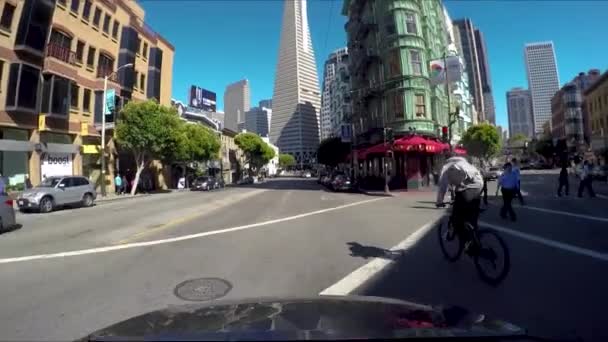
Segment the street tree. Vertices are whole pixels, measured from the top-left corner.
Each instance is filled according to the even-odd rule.
[[[462,143],[470,155],[481,159],[485,163],[489,163],[490,159],[497,155],[501,149],[501,138],[493,125],[483,123],[482,124],[471,126],[465,133],[462,139]]]
[[[123,109],[118,118],[116,126],[116,140],[120,147],[132,153],[136,166],[136,172],[131,194],[135,194],[141,173],[154,159],[165,159],[173,154],[182,141],[180,129],[181,121],[175,109],[163,106],[153,100],[143,102],[129,102]]]
[[[508,142],[510,146],[518,146],[523,144],[524,142],[532,140],[530,138],[525,135],[521,133],[518,133],[509,138]]]
[[[320,144],[317,151],[317,158],[319,163],[333,167],[345,161],[351,149],[350,144],[346,143],[343,143],[339,137],[332,138],[328,138],[323,140]]]
[[[199,124],[180,122],[178,133],[175,137],[177,141],[176,147],[168,157],[168,161],[176,163],[182,164],[183,176],[186,178],[187,163],[192,163],[203,162],[212,159],[217,158],[220,147],[220,142],[218,136],[210,129]]]
[[[249,132],[238,134],[235,138],[235,144],[245,153],[245,163],[249,165],[249,175],[257,174],[261,167],[268,163],[273,157],[274,159],[275,152],[268,144],[263,141],[259,135]]]
[[[282,168],[287,168],[292,166],[296,164],[296,160],[295,159],[292,155],[288,154],[280,154],[279,157],[279,166]]]

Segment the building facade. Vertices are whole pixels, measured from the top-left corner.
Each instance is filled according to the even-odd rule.
[[[278,61],[276,71],[272,104],[273,108],[273,118],[271,122],[270,139],[273,144],[279,147],[282,153],[287,153],[293,155],[299,165],[316,163],[316,151],[319,143],[320,111],[321,103],[316,65],[308,21],[307,0],[292,0],[284,2],[284,6],[280,39]]]
[[[608,71],[606,71],[591,85],[584,91],[584,105],[586,108],[590,122],[591,130],[591,149],[598,154],[605,153],[608,149]],[[608,161],[604,160],[604,164]]]
[[[257,134],[263,137],[268,137],[270,128],[270,124],[272,119],[272,109],[266,107],[262,105],[269,104],[264,102],[265,101],[260,101],[259,106],[251,108],[250,110],[245,113],[245,128],[248,132],[252,132]]]
[[[350,102],[351,94],[348,56],[348,52],[347,48],[341,48],[330,54],[325,64],[324,73],[323,91],[321,102],[321,139],[325,139],[331,137],[340,135],[340,129],[342,123],[350,122],[351,108]]]
[[[485,115],[486,114],[483,93],[483,87],[481,69],[482,60],[478,48],[483,44],[478,44],[476,39],[475,28],[472,21],[467,18],[453,21],[455,41],[458,51],[461,52],[466,64],[466,68],[468,76],[469,85],[469,89],[474,101],[475,107],[477,114],[476,122],[483,122],[486,120]]]
[[[530,91],[522,88],[514,88],[506,93],[508,120],[508,127],[509,135],[512,137],[517,134],[522,134],[530,138],[534,137],[534,126],[532,114],[532,103]]]
[[[244,79],[227,86],[224,95],[224,124],[226,128],[236,131],[240,131],[240,128],[244,127],[245,117],[245,113],[250,110],[250,91],[248,79]]]
[[[481,83],[481,91],[483,100],[483,109],[484,111],[483,116],[484,120],[494,125],[496,124],[494,100],[492,90],[490,71],[490,66],[488,60],[488,52],[483,33],[479,29],[475,29],[475,41],[477,52]]]
[[[587,73],[581,72],[570,82],[562,87],[553,97],[551,101],[552,109],[552,138],[557,139],[564,140],[569,150],[574,152],[584,153],[592,135],[591,122],[586,106],[584,106],[584,93],[600,76],[600,72],[596,69],[592,69]]]
[[[27,176],[35,186],[43,176],[62,174],[84,175],[98,185],[102,183],[100,161],[100,125],[102,109],[104,77],[108,77],[108,88],[115,91],[115,114],[127,102],[156,98],[161,104],[170,105],[174,47],[144,23],[144,10],[137,2],[124,0],[109,1],[95,0],[23,0],[19,1],[2,1],[0,28],[0,100],[0,173],[9,179],[9,190],[21,190]],[[118,154],[112,141],[113,115],[108,115],[107,156],[108,164],[105,183],[110,184],[117,166]]]
[[[415,152],[400,152],[387,159],[383,142],[385,138],[385,128],[391,128],[396,139],[419,136],[430,144],[439,136],[441,129],[448,121],[448,108],[445,87],[431,85],[429,79],[429,62],[444,55],[447,47],[443,7],[439,0],[395,0],[389,1],[345,0],[342,14],[348,15],[347,30],[352,95],[352,120],[357,149],[361,150],[367,146],[372,146],[375,153],[354,153],[355,157],[366,160],[355,167],[355,174],[373,182],[382,178],[383,166],[387,164],[391,187],[403,187],[412,188],[427,185],[430,172],[430,154]]]
[[[532,102],[532,109],[534,125],[534,133],[538,135],[543,133],[543,125],[547,122],[551,122],[551,99],[560,88],[557,66],[553,42],[540,42],[525,45],[525,60],[528,83],[528,87],[530,90]]]

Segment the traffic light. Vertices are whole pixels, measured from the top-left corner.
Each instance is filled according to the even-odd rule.
[[[442,139],[444,142],[448,142],[448,127],[446,126],[442,126],[441,131],[442,129]]]

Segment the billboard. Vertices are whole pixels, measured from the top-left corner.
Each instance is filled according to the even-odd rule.
[[[210,91],[196,86],[192,85],[190,89],[189,100],[189,106],[207,111],[216,112],[216,93]]]

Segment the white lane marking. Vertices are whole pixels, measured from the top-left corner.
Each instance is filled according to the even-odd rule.
[[[164,244],[193,239],[209,236],[227,233],[243,230],[289,221],[295,220],[306,217],[321,214],[346,208],[374,202],[386,198],[376,198],[347,204],[335,207],[329,208],[277,219],[251,224],[211,231],[164,239],[134,243],[130,243],[119,245],[64,252],[17,257],[0,259],[0,264],[47,259],[59,258],[107,252],[126,249]]]
[[[575,246],[560,242],[525,233],[513,230],[508,228],[485,222],[480,221],[479,224],[483,226],[488,227],[506,234],[521,238],[527,240],[535,242],[548,246],[593,258],[604,261],[608,261],[608,254],[580,247]]]
[[[581,214],[571,213],[573,212],[560,211],[543,208],[525,205],[523,206],[519,206],[519,208],[534,210],[549,213],[562,215],[581,218],[598,221],[603,222],[608,222],[608,218],[602,217],[593,216]]]
[[[333,285],[320,292],[320,295],[347,295],[352,293],[368,281],[385,269],[395,263],[395,260],[392,260],[384,258],[375,258],[354,271]],[[395,246],[389,250],[402,252],[407,250],[414,246],[417,242],[443,218],[443,216],[427,223],[419,228],[405,239]]]

